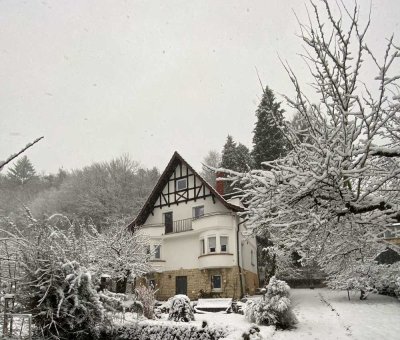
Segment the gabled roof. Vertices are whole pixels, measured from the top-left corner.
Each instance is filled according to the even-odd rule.
[[[153,207],[166,184],[167,184],[170,178],[175,170],[176,166],[180,163],[184,164],[194,175],[198,177],[201,181],[210,191],[213,196],[218,200],[227,208],[234,211],[243,211],[243,208],[228,202],[200,175],[189,165],[176,150],[164,171],[160,177],[148,198],[137,216],[127,227],[132,230],[136,226],[143,225],[152,211]]]

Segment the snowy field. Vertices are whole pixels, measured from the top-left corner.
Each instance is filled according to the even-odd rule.
[[[379,295],[370,295],[366,301],[359,301],[358,295],[352,295],[349,302],[346,292],[333,291],[326,289],[292,289],[291,293],[294,311],[299,321],[296,329],[289,331],[277,331],[272,327],[260,326],[263,339],[278,339],[282,340],[293,339],[327,340],[342,339],[374,340],[378,339],[393,340],[400,339],[400,302],[395,298]],[[231,330],[231,335],[226,339],[233,340],[241,339],[241,334],[249,328],[250,324],[245,320],[243,315],[235,314],[210,313],[206,314],[195,314],[196,319],[193,323],[200,326],[203,320],[207,321],[210,326],[215,325],[221,327],[226,327]],[[169,321],[151,321],[152,323],[163,322],[170,322]]]

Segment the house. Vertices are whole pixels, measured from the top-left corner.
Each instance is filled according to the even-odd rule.
[[[150,237],[150,245],[151,263],[154,270],[147,278],[158,288],[157,299],[167,299],[176,294],[187,294],[192,300],[201,297],[222,297],[238,298],[247,293],[254,294],[258,286],[256,241],[254,236],[246,234],[246,221],[238,214],[244,210],[238,199],[227,200],[223,196],[223,182],[217,182],[217,191],[198,174],[179,154],[175,152],[147,200],[135,219],[128,227],[132,230],[138,230]]]

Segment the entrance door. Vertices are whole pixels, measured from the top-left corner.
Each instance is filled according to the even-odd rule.
[[[165,234],[174,232],[173,231],[173,213],[171,212],[166,212],[168,213],[164,213],[164,218],[165,230]]]
[[[176,294],[182,294],[187,295],[187,276],[177,276],[176,279]]]

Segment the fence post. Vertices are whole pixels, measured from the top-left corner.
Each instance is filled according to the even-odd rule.
[[[28,328],[29,336],[29,340],[32,340],[31,326],[32,322],[32,315],[29,315],[28,320],[28,324],[29,324]]]

